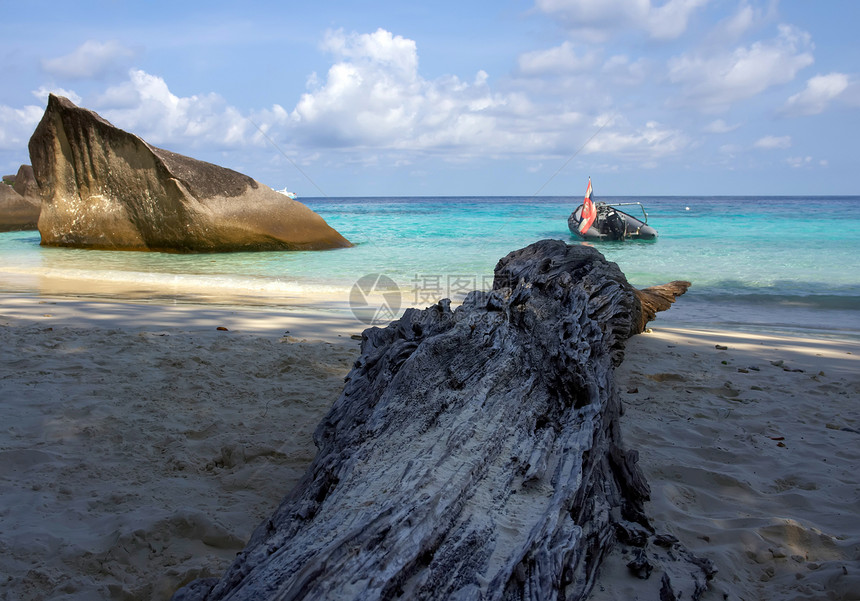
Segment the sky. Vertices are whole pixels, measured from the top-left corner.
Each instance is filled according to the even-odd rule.
[[[302,197],[395,196],[582,196],[590,176],[596,197],[624,195],[860,195],[860,1],[843,0],[493,0],[257,2],[126,0],[28,1],[27,5],[0,0],[0,70],[0,171],[11,175],[30,160],[26,144],[43,114],[49,93],[62,95],[156,146],[240,171],[275,189],[287,188]]]

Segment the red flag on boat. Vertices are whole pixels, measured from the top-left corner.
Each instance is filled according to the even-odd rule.
[[[592,199],[592,185],[589,177],[587,188],[584,199],[580,224],[578,230],[580,233],[584,233],[590,228],[596,217],[596,209]]]

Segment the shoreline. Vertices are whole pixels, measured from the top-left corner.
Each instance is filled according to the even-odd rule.
[[[146,307],[156,320],[169,325],[180,326],[188,324],[188,315],[217,313],[232,316],[226,319],[252,331],[277,330],[283,325],[293,324],[304,337],[320,337],[327,340],[339,335],[360,333],[368,325],[357,318],[350,306],[350,288],[328,289],[323,292],[296,292],[288,296],[267,294],[264,290],[248,294],[233,293],[216,296],[212,294],[157,294],[150,291],[133,291],[129,288],[101,287],[95,292],[83,292],[79,284],[59,291],[12,290],[0,288],[0,312],[15,317],[38,318],[44,315],[38,305],[50,305],[67,308],[59,313],[68,322],[99,323],[93,313],[101,307],[114,319],[129,314],[129,323],[141,325],[133,316],[137,307]],[[659,313],[649,326],[677,330],[696,330],[708,332],[733,332],[745,336],[773,336],[860,343],[860,311],[824,311],[794,306],[773,306],[764,311],[750,309],[751,317],[745,321],[736,318],[738,306],[718,304],[705,307],[688,292],[668,311]],[[426,308],[432,301],[419,305],[401,296],[402,305],[397,317],[408,307]],[[820,324],[825,317],[832,317],[831,321],[842,325],[827,327]],[[261,314],[274,319],[272,326],[262,326]],[[366,297],[370,303],[382,302],[381,293]],[[451,300],[454,309],[462,300],[462,296]],[[726,314],[732,315],[735,319],[725,319]],[[381,321],[371,325],[385,326]],[[697,311],[704,315],[697,320]],[[192,320],[198,328],[203,325]]]
[[[9,593],[20,599],[165,598],[188,579],[221,574],[251,533],[298,480],[315,453],[311,433],[337,396],[359,349],[355,336],[365,328],[346,307],[326,310],[310,306],[278,307],[112,302],[4,293],[0,295],[0,375],[5,423],[0,432],[0,571],[9,575]],[[720,571],[704,599],[817,598],[849,599],[860,583],[860,529],[855,510],[860,491],[860,405],[860,343],[854,340],[694,327],[671,321],[672,308],[649,325],[651,330],[631,339],[615,379],[626,410],[621,422],[626,446],[637,450],[652,492],[646,511],[658,531],[676,535],[693,552],[713,560]],[[592,599],[628,598],[634,587],[619,556],[608,558]]]

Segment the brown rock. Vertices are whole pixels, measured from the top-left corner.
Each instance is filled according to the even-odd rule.
[[[41,207],[41,200],[38,186],[35,179],[32,167],[28,165],[22,165],[15,176],[3,176],[3,182],[0,186],[0,231],[7,231],[30,230],[36,229]]]
[[[16,192],[22,196],[40,205],[41,203],[40,189],[36,180],[32,165],[21,165],[13,181],[13,187]]]
[[[43,202],[39,225],[43,245],[89,248],[191,252],[270,250],[319,250],[346,247],[352,245],[311,209],[238,172],[151,146],[141,138],[117,128],[92,111],[78,107],[66,98],[50,95],[45,114],[29,142],[30,155]]]

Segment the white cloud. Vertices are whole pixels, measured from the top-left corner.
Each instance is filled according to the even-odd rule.
[[[66,97],[79,104],[80,98],[75,92],[56,87],[48,87],[44,86],[32,92],[33,96],[40,101],[41,105],[27,105],[21,108],[0,105],[0,150],[6,150],[18,153],[26,153],[27,145],[36,127],[42,118],[49,95],[51,93]]]
[[[116,126],[134,133],[154,144],[188,144],[193,146],[214,145],[225,147],[235,147],[246,143],[253,127],[235,108],[226,105],[222,98],[216,94],[198,95],[182,98],[171,93],[163,79],[140,70],[130,70],[128,81],[110,88],[97,100],[94,108],[100,109],[101,114]]]
[[[324,82],[317,81],[316,76],[309,84],[314,88],[302,96],[292,113],[292,118],[297,128],[324,145],[379,144],[385,141],[408,136],[415,126],[426,84],[419,79],[417,71],[418,59],[415,43],[380,29],[376,33],[346,35],[341,31],[329,32],[323,46],[334,54],[339,61],[330,67]],[[448,98],[439,98],[437,110],[443,113],[448,107]],[[466,86],[457,81],[450,84],[454,89]]]
[[[734,42],[758,26],[776,17],[777,2],[771,0],[766,7],[754,6],[747,0],[741,0],[736,12],[730,16],[717,23],[708,37],[716,44],[721,45]]]
[[[756,148],[767,149],[783,149],[790,148],[792,144],[791,136],[773,136],[769,135],[763,137],[756,141],[754,145]]]
[[[576,109],[582,106],[566,97],[558,104],[539,98],[527,79],[522,92],[494,93],[487,74],[480,70],[471,82],[451,75],[428,81],[417,72],[418,59],[415,44],[380,30],[371,35],[332,33],[325,46],[336,53],[336,60],[324,79],[312,78],[310,91],[303,95],[291,114],[288,135],[300,136],[308,146],[360,147],[382,151],[444,151],[447,160],[535,152],[561,154],[574,152],[593,130],[586,115]],[[640,160],[651,160],[676,153],[689,145],[689,141],[681,132],[652,121],[637,129],[616,115],[609,123],[604,115],[594,127],[607,123],[585,152],[628,156]],[[522,55],[520,65],[523,73],[553,73],[565,78],[565,70],[582,68],[592,57],[577,57],[569,42],[551,50]],[[634,83],[644,79],[647,64],[618,55],[605,63],[604,69],[616,79]]]
[[[679,37],[686,30],[691,15],[698,9],[707,4],[710,0],[669,0],[658,6],[650,0],[536,0],[536,6],[540,11],[558,18],[568,27],[576,31],[583,31],[596,37],[604,36],[613,31],[624,28],[633,28],[645,30],[651,37],[658,39],[673,39]]]
[[[826,110],[832,100],[840,96],[849,86],[849,77],[842,73],[831,73],[826,75],[820,75],[810,78],[807,82],[806,88],[801,92],[790,97],[783,108],[784,113],[794,115],[811,115],[818,114]]]
[[[596,58],[594,53],[586,53],[578,57],[571,42],[566,41],[560,45],[546,50],[539,50],[526,53],[520,56],[518,60],[519,72],[526,77],[577,73],[588,70],[596,64]]]
[[[786,159],[786,163],[793,168],[800,168],[810,166],[813,162],[813,158],[810,156],[803,157],[791,157]]]
[[[632,86],[636,86],[644,83],[648,76],[649,68],[647,59],[640,59],[633,61],[625,55],[616,55],[609,58],[604,64],[602,68],[602,72],[611,82],[619,85]]]
[[[606,124],[583,152],[605,154],[608,160],[627,157],[648,164],[689,147],[690,142],[682,132],[653,121],[642,126],[632,125],[616,111],[610,120],[603,114],[595,122],[581,103],[565,93],[544,97],[524,80],[512,80],[505,92],[494,91],[489,75],[480,69],[468,80],[451,74],[429,80],[420,74],[417,48],[414,42],[381,29],[369,34],[327,33],[322,46],[335,55],[328,72],[308,79],[308,89],[292,108],[279,105],[243,113],[214,93],[178,97],[163,78],[135,68],[127,72],[126,80],[84,100],[68,90],[42,88],[35,93],[40,97],[51,91],[70,97],[76,104],[95,110],[114,124],[158,146],[199,157],[202,148],[211,157],[216,151],[268,147],[272,139],[303,165],[328,159],[334,164],[407,165],[428,152],[452,163],[530,153],[544,159],[572,154],[600,126]],[[647,63],[616,54],[601,67],[595,57],[579,56],[580,61],[593,61],[604,81],[635,83],[645,78]],[[562,44],[551,52],[535,53],[522,59],[527,72],[571,66],[556,59],[576,57],[571,45]],[[44,109],[38,108],[31,114],[28,137]],[[267,161],[243,157],[243,161],[266,165]],[[10,126],[5,126],[0,138],[9,138]]]
[[[719,111],[727,109],[733,103],[753,97],[773,86],[786,83],[794,79],[798,71],[813,63],[812,46],[809,35],[792,26],[780,25],[778,36],[772,40],[756,42],[748,47],[740,47],[729,53],[704,55],[698,54],[684,55],[669,61],[669,81],[681,85],[684,103],[694,105],[704,111]]]
[[[244,116],[215,93],[180,97],[171,92],[165,79],[133,68],[128,74],[128,80],[105,90],[88,105],[118,127],[134,133],[153,144],[170,148],[237,148],[270,144],[254,124],[275,140],[287,139],[302,146],[306,157],[319,148],[361,149],[362,160],[378,160],[369,150],[397,153],[400,161],[410,160],[403,152],[444,150],[450,160],[493,152],[499,153],[566,150],[570,143],[569,128],[583,125],[583,115],[568,109],[541,112],[524,93],[496,94],[491,90],[487,73],[479,70],[470,82],[451,75],[428,81],[419,75],[415,42],[382,30],[364,35],[333,32],[326,36],[324,46],[336,53],[336,60],[324,78],[311,78],[312,87],[290,111],[278,105]]]
[[[109,73],[123,70],[136,53],[115,40],[104,42],[90,40],[85,42],[71,53],[67,55],[42,61],[42,68],[48,73],[55,76],[71,79],[97,79]]]
[[[22,108],[14,108],[0,104],[0,149],[19,152],[27,147],[30,138],[44,113],[44,107],[30,105]]]
[[[715,133],[719,134],[726,133],[733,131],[739,127],[739,124],[735,124],[731,125],[726,123],[723,119],[718,119],[711,122],[705,126],[704,131],[707,133]]]
[[[560,137],[559,125],[575,121],[581,117],[569,111],[552,116],[542,114],[524,94],[495,94],[490,88],[488,75],[480,70],[471,82],[447,75],[434,80],[423,79],[418,72],[418,60],[415,42],[379,29],[374,34],[345,34],[341,31],[329,33],[324,46],[334,53],[336,60],[323,81],[316,77],[310,79],[311,90],[303,95],[291,114],[290,133],[299,135],[307,144],[332,147],[360,146],[381,149],[420,150],[424,149],[457,148],[461,152],[531,150],[552,147]]]
[[[638,160],[648,161],[677,153],[689,146],[690,140],[680,131],[666,127],[652,120],[643,127],[637,129],[626,127],[620,124],[617,130],[604,130],[594,137],[584,149],[584,153],[606,153],[624,156]]]
[[[414,77],[417,73],[418,63],[417,48],[414,41],[395,35],[379,27],[373,34],[347,35],[341,30],[327,32],[322,45],[323,49],[337,56],[357,62],[365,62],[383,65],[389,70],[400,74],[406,77]]]
[[[720,23],[717,27],[719,34],[725,38],[737,39],[751,28],[755,20],[755,15],[751,6],[747,4],[742,4],[736,13],[727,19]]]
[[[74,91],[58,87],[43,86],[31,93],[46,106],[47,105],[49,94],[66,97],[74,103],[79,105],[82,101],[82,98]]]
[[[679,37],[686,30],[690,16],[697,9],[705,5],[710,0],[670,0],[659,7],[651,6],[646,22],[648,31],[652,37],[660,39],[671,39]]]

